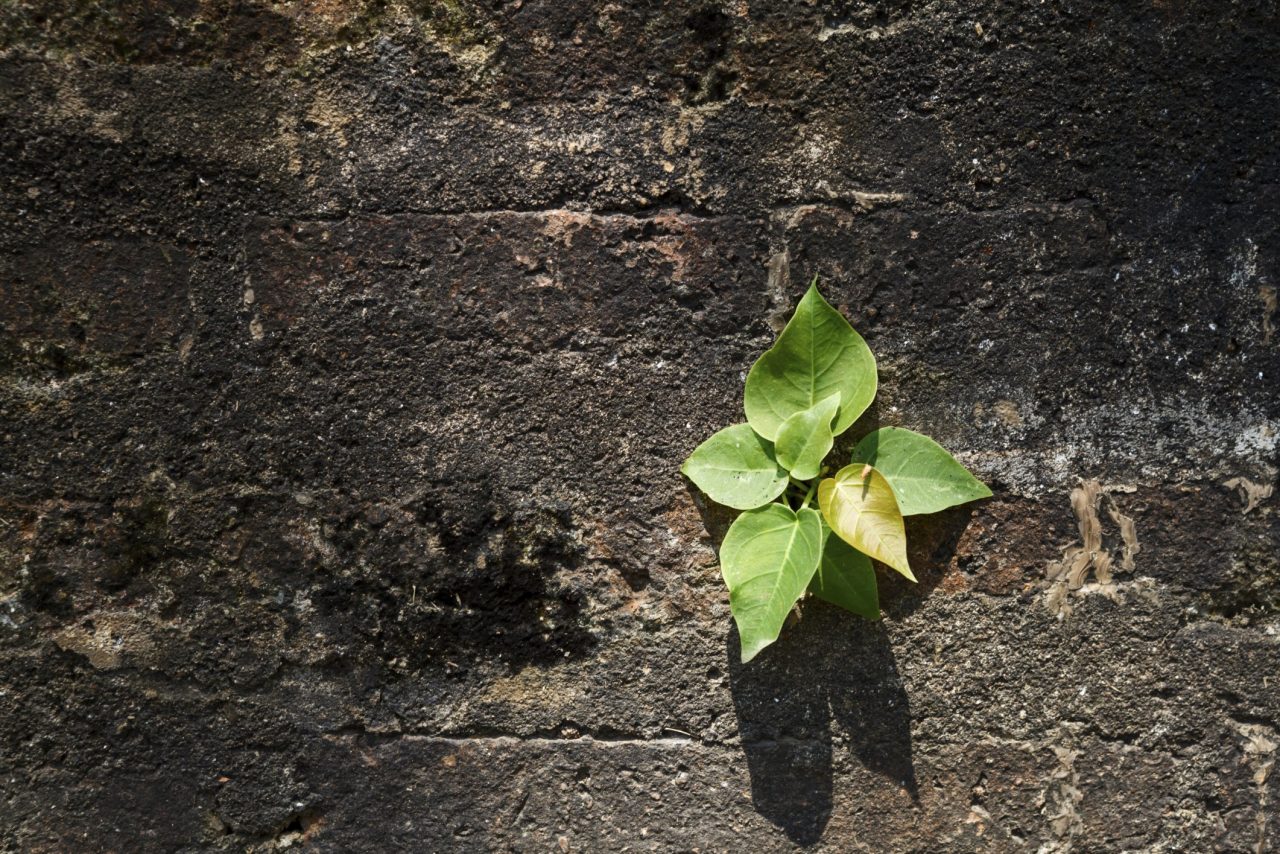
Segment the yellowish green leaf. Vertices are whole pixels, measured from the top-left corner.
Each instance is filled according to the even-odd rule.
[[[912,581],[916,580],[908,563],[904,523],[894,493],[887,480],[871,466],[860,463],[844,467],[833,477],[822,480],[818,489],[819,506],[828,525],[843,540],[865,554],[891,567]]]

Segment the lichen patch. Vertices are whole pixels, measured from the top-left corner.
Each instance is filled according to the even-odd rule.
[[[1131,487],[1124,485],[1105,486],[1095,479],[1081,481],[1070,493],[1070,502],[1077,521],[1080,542],[1064,548],[1060,559],[1050,563],[1046,570],[1046,578],[1050,582],[1044,603],[1060,619],[1072,613],[1069,598],[1071,592],[1099,593],[1118,600],[1118,592],[1114,577],[1116,557],[1106,543],[1100,511],[1105,504],[1108,516],[1117,527],[1120,571],[1131,572],[1137,567],[1134,559],[1141,549],[1134,519],[1120,512],[1112,493],[1132,491]]]
[[[53,640],[61,649],[84,656],[95,669],[112,670],[145,657],[154,650],[155,643],[145,629],[145,621],[130,612],[96,613],[91,620],[64,628],[53,636]]]

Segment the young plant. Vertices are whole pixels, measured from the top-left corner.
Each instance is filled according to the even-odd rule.
[[[748,662],[776,639],[793,605],[807,592],[871,620],[880,618],[873,558],[915,582],[908,560],[903,516],[929,513],[991,495],[990,491],[935,441],[916,432],[888,426],[865,435],[853,450],[851,463],[819,481],[836,437],[848,429],[869,406],[877,390],[876,360],[863,339],[818,291],[816,276],[776,343],[755,362],[746,379],[744,397],[747,422],[722,429],[697,447],[680,469],[710,500],[743,511],[729,528],[720,549],[720,563],[740,637],[742,662]]]

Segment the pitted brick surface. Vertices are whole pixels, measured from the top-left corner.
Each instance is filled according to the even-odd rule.
[[[293,2],[67,3],[17,0],[0,8],[0,852],[391,851],[1271,851],[1280,847],[1280,594],[1278,270],[1280,18],[1270,3],[871,3]],[[878,354],[882,394],[854,432],[893,423],[933,434],[993,487],[993,499],[909,523],[918,586],[881,575],[885,621],[871,625],[814,602],[753,664],[741,666],[714,549],[732,516],[696,495],[676,469],[699,440],[740,418],[742,378],[814,273]],[[1080,538],[1068,493],[1084,479],[1100,484],[1102,545],[1116,556],[1115,575],[1063,592],[1049,569]],[[1123,570],[1124,531],[1111,511],[1132,519],[1139,549]]]

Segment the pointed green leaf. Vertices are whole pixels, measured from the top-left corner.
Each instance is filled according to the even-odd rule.
[[[991,491],[931,438],[903,428],[884,427],[864,437],[853,452],[853,462],[871,464],[883,475],[893,489],[900,511],[904,516],[931,513],[962,503],[991,496]]]
[[[904,523],[893,492],[886,479],[871,466],[860,463],[842,468],[834,477],[821,480],[818,490],[819,504],[827,524],[843,540],[865,554],[888,565],[912,581],[916,580],[908,564]]]
[[[719,431],[697,447],[682,466],[681,471],[715,502],[737,509],[752,509],[768,503],[782,493],[788,482],[788,473],[776,460],[772,443],[759,437],[748,424],[737,424]]]
[[[875,396],[877,382],[875,359],[865,342],[842,315],[826,302],[818,290],[816,277],[775,344],[758,359],[749,372],[745,387],[745,409],[748,421],[759,434],[776,441],[783,423],[794,414],[808,409],[833,394],[840,394],[840,405],[832,433],[838,435],[848,428],[867,407]]]
[[[832,532],[828,530],[819,567],[809,585],[809,591],[816,596],[870,620],[877,620],[880,616],[877,584],[874,569],[869,558],[846,543]]]
[[[738,627],[742,662],[747,662],[776,639],[791,608],[804,592],[820,561],[822,545],[822,523],[817,511],[806,508],[796,512],[781,504],[771,504],[765,507],[745,512],[735,519],[719,549],[722,574],[729,588],[731,609]]]
[[[791,472],[792,477],[802,480],[808,480],[818,476],[821,462],[831,450],[833,443],[831,424],[838,411],[840,395],[832,395],[809,408],[790,416],[779,429],[775,450],[778,461]]]

